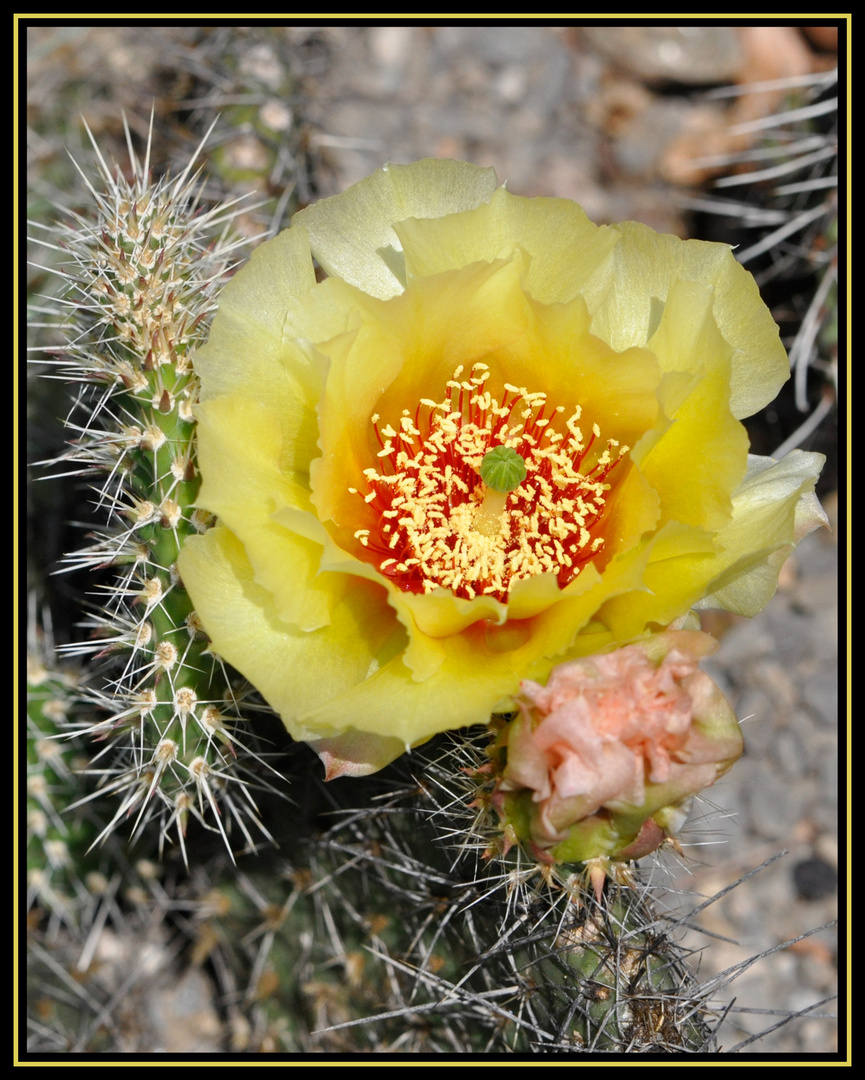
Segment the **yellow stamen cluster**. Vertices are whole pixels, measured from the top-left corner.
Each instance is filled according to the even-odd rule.
[[[377,455],[381,466],[364,470],[368,491],[349,490],[362,496],[378,520],[375,528],[357,530],[355,536],[372,562],[403,590],[426,594],[441,586],[466,599],[485,594],[504,602],[513,583],[540,574],[556,574],[560,588],[568,584],[603,545],[603,537],[591,534],[605,509],[606,477],[627,450],[611,439],[584,474],[580,468],[601,434],[597,424],[586,442],[579,426],[580,406],[562,423],[564,406],[557,406],[546,416],[547,395],[505,383],[501,405],[484,386],[491,374],[485,364],[475,364],[467,380],[461,380],[462,368],[457,369],[442,402],[422,398],[413,416],[404,409],[398,425],[379,426],[380,416],[371,417],[381,448]],[[486,453],[498,446],[509,446],[525,460],[526,477],[512,492],[497,492],[485,485],[479,472]]]

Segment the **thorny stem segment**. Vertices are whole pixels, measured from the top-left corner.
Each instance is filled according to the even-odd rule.
[[[225,205],[202,213],[193,158],[178,179],[150,180],[148,158],[140,165],[128,138],[132,179],[108,168],[95,143],[102,193],[81,173],[96,206],[92,223],[78,216],[55,228],[71,258],[62,275],[67,283],[63,372],[80,386],[72,421],[79,434],[63,461],[99,478],[98,504],[108,520],[93,546],[67,557],[68,567],[118,567],[118,576],[101,590],[99,606],[87,620],[94,640],[71,646],[68,651],[106,662],[106,682],[88,689],[90,704],[108,718],[80,725],[106,743],[93,763],[105,790],[121,796],[120,805],[105,833],[129,819],[137,836],[153,816],[160,820],[160,842],[179,843],[185,859],[185,829],[191,815],[222,836],[231,851],[228,830],[236,827],[246,845],[255,846],[247,820],[262,832],[243,761],[250,758],[231,731],[238,722],[237,703],[218,658],[210,653],[175,567],[184,538],[207,527],[207,518],[193,508],[199,485],[195,456],[193,407],[199,392],[191,354],[204,340],[217,295],[240,241],[229,238],[227,228],[236,211]]]

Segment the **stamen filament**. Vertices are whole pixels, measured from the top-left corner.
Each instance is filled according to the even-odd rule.
[[[506,603],[512,584],[539,574],[554,574],[562,589],[602,552],[604,537],[598,533],[610,484],[606,479],[629,449],[610,439],[601,453],[592,452],[601,430],[593,423],[588,443],[583,443],[578,405],[568,417],[563,405],[548,405],[546,394],[504,384],[501,405],[484,385],[491,376],[486,365],[476,363],[465,380],[459,367],[447,384],[443,401],[421,398],[413,412],[405,409],[398,424],[379,426],[380,416],[373,416],[375,467],[362,470],[365,480],[351,493],[365,501],[368,528],[354,532],[357,553],[403,590],[425,594],[443,588],[467,599],[486,594]]]

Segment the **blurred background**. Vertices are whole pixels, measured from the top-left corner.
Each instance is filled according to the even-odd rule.
[[[236,220],[252,245],[286,225],[292,212],[316,198],[335,194],[385,164],[436,155],[492,166],[514,194],[574,198],[598,224],[634,218],[667,233],[734,244],[774,312],[791,355],[793,376],[774,405],[748,422],[755,453],[770,454],[797,446],[828,455],[819,492],[834,528],[808,537],[785,567],[778,595],[753,621],[715,616],[706,625],[723,642],[711,668],[744,721],[747,755],[696,810],[682,842],[688,858],[666,867],[664,884],[708,896],[781,851],[788,853],[704,912],[699,924],[718,940],[696,939],[702,980],[835,918],[838,869],[837,826],[837,322],[838,28],[834,26],[419,26],[56,26],[35,22],[27,27],[20,58],[27,70],[28,215],[39,224],[89,204],[69,154],[92,176],[93,154],[82,121],[86,121],[106,160],[127,161],[121,116],[125,113],[139,154],[154,112],[153,170],[179,172],[217,116],[202,153],[209,200],[250,195],[250,209]],[[728,1047],[835,992],[838,965],[835,934],[829,929],[768,955],[741,975],[727,995],[736,999],[719,1037]],[[81,543],[66,523],[85,517],[82,490],[67,482],[39,482],[29,492],[28,581],[48,606],[58,641],[73,640],[83,584],[73,576],[48,577],[61,554]],[[222,1046],[222,1021],[205,980],[183,1022],[151,1001],[141,1045],[202,1052]],[[45,460],[63,449],[66,386],[31,379],[28,412],[29,461]],[[747,1049],[756,1053],[814,1054],[835,1048],[834,1003],[778,1028]],[[168,1002],[186,977],[181,946],[157,944],[158,1000]],[[53,256],[40,249],[27,276],[31,297],[57,290],[56,280],[43,269]],[[34,346],[52,345],[50,332],[36,330]]]

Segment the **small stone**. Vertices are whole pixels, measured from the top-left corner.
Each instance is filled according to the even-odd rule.
[[[837,871],[820,857],[813,857],[801,861],[794,866],[792,871],[793,883],[800,899],[812,901],[833,894],[837,889]]]

